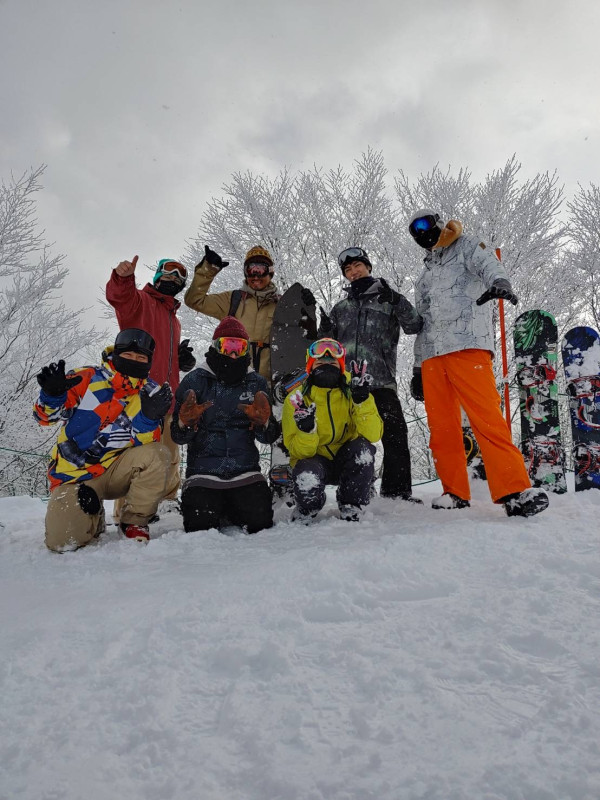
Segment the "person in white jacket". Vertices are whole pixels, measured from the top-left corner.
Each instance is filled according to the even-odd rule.
[[[512,441],[509,429],[502,414],[492,364],[494,353],[494,335],[492,313],[487,301],[497,298],[507,300],[516,305],[518,301],[502,265],[493,252],[479,239],[463,234],[462,224],[455,220],[444,223],[433,209],[422,209],[413,214],[408,229],[416,243],[427,251],[423,271],[415,285],[415,307],[423,319],[423,326],[415,341],[415,361],[410,392],[415,399],[424,401],[430,430],[430,446],[444,495],[431,503],[434,508],[448,509],[469,507],[470,491],[462,434],[461,405],[466,413],[480,448],[493,501],[504,505],[507,515],[532,516],[548,507],[548,497],[542,490],[532,488],[521,453]]]

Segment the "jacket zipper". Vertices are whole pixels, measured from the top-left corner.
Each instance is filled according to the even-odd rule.
[[[173,349],[173,314],[169,314],[170,332],[170,339],[169,358],[168,365],[167,380],[169,380],[171,376],[172,361]]]
[[[327,398],[327,407],[330,421],[332,430],[332,437],[329,443],[325,445],[327,450],[333,458],[334,454],[330,448],[329,445],[333,443],[335,439],[335,426],[332,414],[330,402],[331,390],[328,391]]]

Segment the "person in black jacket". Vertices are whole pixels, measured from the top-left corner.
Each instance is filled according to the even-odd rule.
[[[384,452],[381,488],[381,496],[421,503],[412,493],[411,468],[406,424],[397,391],[396,376],[396,360],[400,328],[407,334],[418,334],[424,321],[406,297],[392,289],[383,278],[376,279],[371,276],[372,266],[367,252],[359,247],[350,247],[340,253],[338,260],[341,271],[351,284],[344,288],[348,295],[334,306],[329,316],[322,311],[318,337],[330,336],[342,343],[347,350],[347,362],[368,363],[368,372],[372,377],[371,392],[384,425],[382,443]]]
[[[272,416],[266,379],[250,368],[249,335],[239,320],[228,315],[215,329],[211,346],[206,354],[206,362],[185,377],[177,390],[171,431],[174,442],[187,445],[187,471],[180,498],[185,531],[193,531],[220,528],[226,521],[242,527],[250,534],[273,526],[273,515],[270,489],[259,468],[259,455],[255,440],[270,445],[280,434],[280,425]]]

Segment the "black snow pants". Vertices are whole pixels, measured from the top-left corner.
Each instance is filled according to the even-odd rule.
[[[389,388],[377,388],[371,390],[376,405],[383,422],[383,430],[382,443],[384,452],[381,487],[381,496],[388,497],[410,496],[412,492],[412,485],[410,455],[408,444],[407,428],[400,401],[395,391]]]
[[[303,515],[315,514],[324,506],[326,498],[325,488],[326,484],[337,484],[337,501],[339,506],[365,507],[370,501],[370,489],[374,476],[374,462],[375,446],[361,436],[342,445],[332,461],[319,455],[300,460],[295,464],[292,474],[294,496],[298,511]]]
[[[250,534],[273,526],[273,516],[271,490],[265,480],[248,485],[224,489],[219,488],[191,487],[182,491],[181,506],[185,531],[195,531],[221,527],[228,522],[242,527]]]

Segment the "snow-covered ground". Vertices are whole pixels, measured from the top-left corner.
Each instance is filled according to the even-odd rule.
[[[471,510],[444,512],[376,498],[361,525],[340,522],[331,504],[311,528],[281,521],[274,529],[249,538],[238,531],[185,534],[175,514],[154,525],[148,546],[122,540],[113,527],[93,546],[65,555],[50,554],[43,545],[44,502],[26,497],[0,499],[1,652],[0,685],[0,799],[7,800],[275,800],[599,800],[600,791],[600,492],[572,493],[551,497],[551,509],[531,520],[508,519],[480,487]],[[416,490],[428,501],[440,488],[434,484]]]

